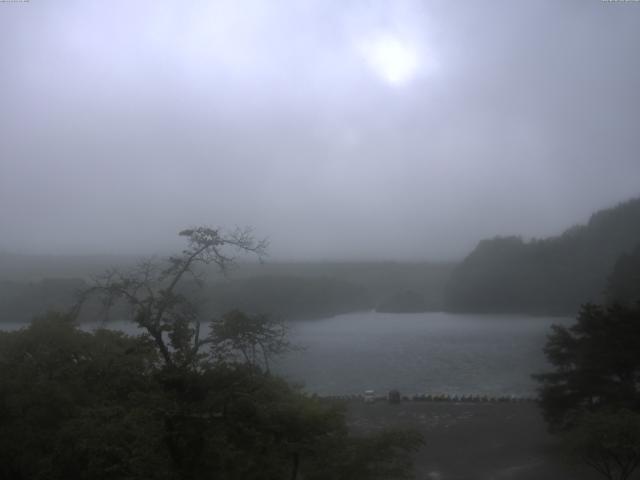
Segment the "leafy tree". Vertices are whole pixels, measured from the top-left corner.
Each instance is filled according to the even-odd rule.
[[[616,412],[602,412],[586,414],[576,428],[566,435],[567,445],[570,452],[578,457],[585,463],[610,480],[628,480],[640,463],[640,414],[626,410]]]
[[[158,393],[158,387],[150,375],[157,361],[156,350],[146,337],[133,338],[116,331],[100,330],[92,334],[78,330],[69,318],[59,314],[52,314],[47,317],[34,320],[29,327],[18,332],[0,332],[0,479],[109,478],[166,478],[167,464],[158,454],[162,444],[153,409],[145,409],[144,405]]]
[[[545,354],[555,369],[551,372],[533,376],[540,381],[540,406],[551,431],[564,435],[573,452],[598,471],[610,479],[625,479],[629,477],[640,461],[640,348],[640,304],[634,307],[618,305],[602,306],[587,304],[580,310],[577,323],[569,327],[554,326],[545,348]]]
[[[616,305],[607,307],[587,304],[580,310],[577,323],[569,327],[555,325],[545,347],[545,354],[556,370],[533,376],[541,382],[540,401],[546,420],[555,431],[570,428],[583,411],[595,411],[605,408],[640,410],[640,348],[640,308]]]

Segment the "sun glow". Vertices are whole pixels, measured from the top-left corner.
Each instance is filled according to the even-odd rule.
[[[382,34],[361,44],[359,49],[370,66],[373,70],[382,80],[391,85],[396,86],[401,86],[406,84],[414,78],[418,70],[419,64],[419,58],[415,49],[409,44],[397,37],[389,34]]]

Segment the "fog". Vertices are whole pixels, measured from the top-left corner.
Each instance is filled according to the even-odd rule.
[[[253,226],[258,236],[270,237],[270,256],[281,259],[454,259],[464,256],[480,239],[500,234],[550,236],[587,219],[590,213],[640,193],[640,91],[640,4],[633,2],[571,1],[510,2],[374,1],[108,1],[35,0],[0,5],[0,251],[23,253],[162,253],[180,246],[176,231],[192,225]]]

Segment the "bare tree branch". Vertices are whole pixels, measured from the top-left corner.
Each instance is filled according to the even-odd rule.
[[[94,280],[93,286],[81,292],[71,313],[77,318],[83,306],[90,298],[99,297],[108,311],[117,304],[129,305],[132,320],[152,337],[167,366],[186,366],[195,362],[202,347],[211,341],[200,339],[200,326],[194,304],[177,290],[188,274],[200,289],[203,284],[203,273],[195,270],[196,265],[215,265],[225,276],[236,258],[230,252],[255,255],[261,260],[266,255],[267,240],[255,240],[251,228],[236,229],[228,233],[216,228],[196,227],[180,231],[179,236],[186,237],[188,246],[179,254],[162,261],[152,258],[141,260],[134,268],[125,272],[115,269],[108,270]]]

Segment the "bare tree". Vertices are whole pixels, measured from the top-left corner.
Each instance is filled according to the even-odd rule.
[[[77,317],[83,304],[90,298],[98,296],[108,310],[119,302],[130,306],[131,319],[152,337],[167,367],[182,367],[195,365],[200,356],[200,348],[211,340],[200,336],[200,323],[194,303],[178,290],[187,277],[195,280],[197,287],[203,286],[203,272],[198,270],[198,266],[213,264],[222,273],[226,275],[235,260],[234,254],[255,254],[260,260],[264,257],[267,245],[266,240],[256,240],[250,228],[238,229],[228,233],[214,228],[198,227],[181,231],[179,235],[187,238],[188,246],[179,255],[173,256],[164,261],[150,259],[139,262],[135,268],[125,272],[113,268],[96,279],[93,286],[82,292],[73,312]]]

